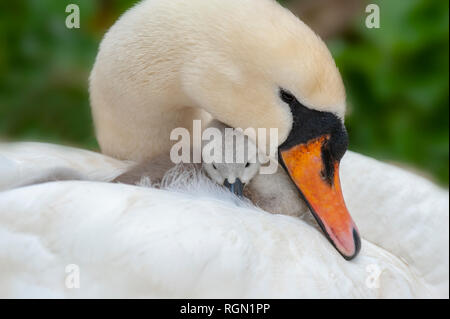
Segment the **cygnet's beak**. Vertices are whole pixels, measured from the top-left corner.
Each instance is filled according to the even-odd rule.
[[[224,183],[222,184],[226,187],[233,193],[239,197],[242,197],[243,195],[243,191],[244,185],[239,178],[236,178],[235,182],[231,184],[229,183],[228,179],[225,179]]]

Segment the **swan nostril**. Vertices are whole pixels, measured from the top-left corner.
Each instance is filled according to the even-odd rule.
[[[321,171],[320,172],[320,176],[323,181],[326,181],[327,179],[327,175],[325,171],[323,170]]]
[[[333,156],[330,150],[330,145],[329,141],[328,141],[323,144],[321,151],[323,166],[323,168],[320,173],[320,177],[326,182],[331,185],[334,177],[334,163]]]

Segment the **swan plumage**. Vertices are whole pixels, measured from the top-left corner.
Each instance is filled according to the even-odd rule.
[[[316,110],[332,112],[343,119],[345,111],[345,91],[340,74],[327,47],[315,33],[288,10],[272,0],[190,0],[146,0],[127,11],[109,30],[103,38],[90,78],[90,98],[97,138],[103,153],[117,158],[141,161],[169,151],[171,146],[169,138],[172,129],[179,127],[191,129],[193,119],[203,119],[206,123],[211,116],[232,127],[251,128],[278,128],[280,143],[287,138],[293,123],[292,115],[289,109],[278,97],[278,90],[282,87],[294,94],[307,106]]]
[[[91,181],[54,182],[11,189],[0,193],[0,222],[1,250],[0,295],[4,297],[257,297],[307,297],[382,298],[435,297],[448,298],[448,192],[437,187],[423,178],[397,168],[349,151],[342,160],[342,184],[348,204],[364,235],[361,255],[350,263],[341,258],[320,232],[300,219],[287,216],[269,214],[237,198],[208,179],[199,177],[195,183],[185,183],[183,176],[167,185],[167,190]],[[38,166],[31,156],[24,160],[23,154],[0,150],[1,157],[10,161],[22,160],[22,166],[30,168],[28,172],[38,171],[49,162],[73,156],[78,152],[87,161],[82,165],[85,172],[92,170],[104,155],[35,143],[17,143],[14,148],[18,150],[26,148],[30,155],[35,152],[43,159]],[[66,289],[65,284],[65,266],[76,263],[80,268],[81,289]],[[109,179],[130,164],[106,158],[111,165],[103,174]],[[381,271],[377,289],[369,284],[372,267]],[[0,165],[0,176],[7,174],[7,166]],[[49,149],[59,150],[59,155],[41,152]],[[364,172],[366,181],[357,178]]]
[[[439,189],[422,178],[351,152],[342,159],[342,186],[350,210],[362,229],[364,237],[361,255],[351,263],[342,259],[319,231],[298,218],[269,214],[236,197],[196,173],[180,175],[161,189],[107,183],[129,169],[131,164],[97,154],[71,149],[53,149],[48,145],[19,143],[0,147],[0,246],[0,295],[7,297],[358,297],[448,297],[448,192]],[[90,80],[90,94],[97,137],[103,153],[117,158],[138,161],[165,153],[170,149],[169,136],[174,127],[190,128],[193,120],[215,118],[233,127],[279,128],[279,154],[299,189],[314,191],[320,188],[304,188],[305,175],[323,184],[318,173],[325,166],[326,190],[339,199],[339,211],[344,217],[338,226],[344,235],[337,235],[326,226],[327,207],[319,207],[328,197],[319,192],[306,199],[326,223],[323,228],[344,258],[355,258],[360,248],[355,225],[347,212],[341,196],[337,168],[348,142],[343,124],[345,92],[340,75],[326,46],[308,27],[272,0],[146,0],[125,13],[106,35],[102,42]],[[309,148],[328,151],[309,174],[299,176],[297,156],[310,164]],[[69,263],[80,266],[81,289],[67,289],[64,284],[65,268]],[[89,181],[44,182],[43,176],[55,174],[54,170]],[[380,270],[377,288],[367,283],[372,267]]]
[[[90,98],[97,139],[103,153],[121,159],[143,161],[169,152],[174,142],[170,140],[174,129],[183,128],[195,133],[193,121],[199,119],[204,121],[213,118],[235,128],[253,129],[260,148],[267,143],[271,145],[269,153],[272,159],[281,161],[332,245],[348,260],[355,258],[360,250],[360,237],[357,227],[345,205],[339,180],[339,162],[348,147],[348,138],[343,122],[345,110],[345,91],[340,74],[326,45],[312,30],[290,12],[273,0],[195,0],[187,2],[182,0],[145,0],[129,10],[111,27],[102,40],[90,78]],[[260,143],[261,136],[269,139]]]
[[[46,181],[63,179],[68,180],[73,179],[103,181],[110,181],[130,168],[135,163],[131,161],[120,161],[116,159],[90,151],[52,144],[28,142],[21,142],[19,143],[0,143],[0,164],[1,170],[0,187],[0,191],[13,188]]]

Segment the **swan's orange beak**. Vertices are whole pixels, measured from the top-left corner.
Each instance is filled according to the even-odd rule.
[[[323,150],[329,139],[329,135],[325,135],[310,141],[305,144],[296,145],[288,149],[280,150],[279,155],[283,163],[285,168],[306,202],[315,218],[331,242],[344,258],[348,260],[353,259],[358,254],[361,244],[357,228],[352,219],[346,207],[341,189],[339,175],[339,161],[332,160]]]

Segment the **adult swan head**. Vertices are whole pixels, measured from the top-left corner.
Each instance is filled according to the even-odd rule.
[[[341,191],[338,172],[339,162],[347,147],[348,141],[343,122],[345,107],[345,92],[341,77],[326,46],[316,34],[290,12],[272,0],[144,0],[124,14],[109,30],[102,41],[90,79],[90,92],[92,109],[98,141],[103,153],[122,159],[142,160],[170,151],[170,132],[177,127],[191,128],[193,119],[204,119],[211,116],[232,127],[278,129],[278,157],[323,230],[331,242],[346,260],[354,258],[360,249],[360,241],[357,229],[346,208]]]

